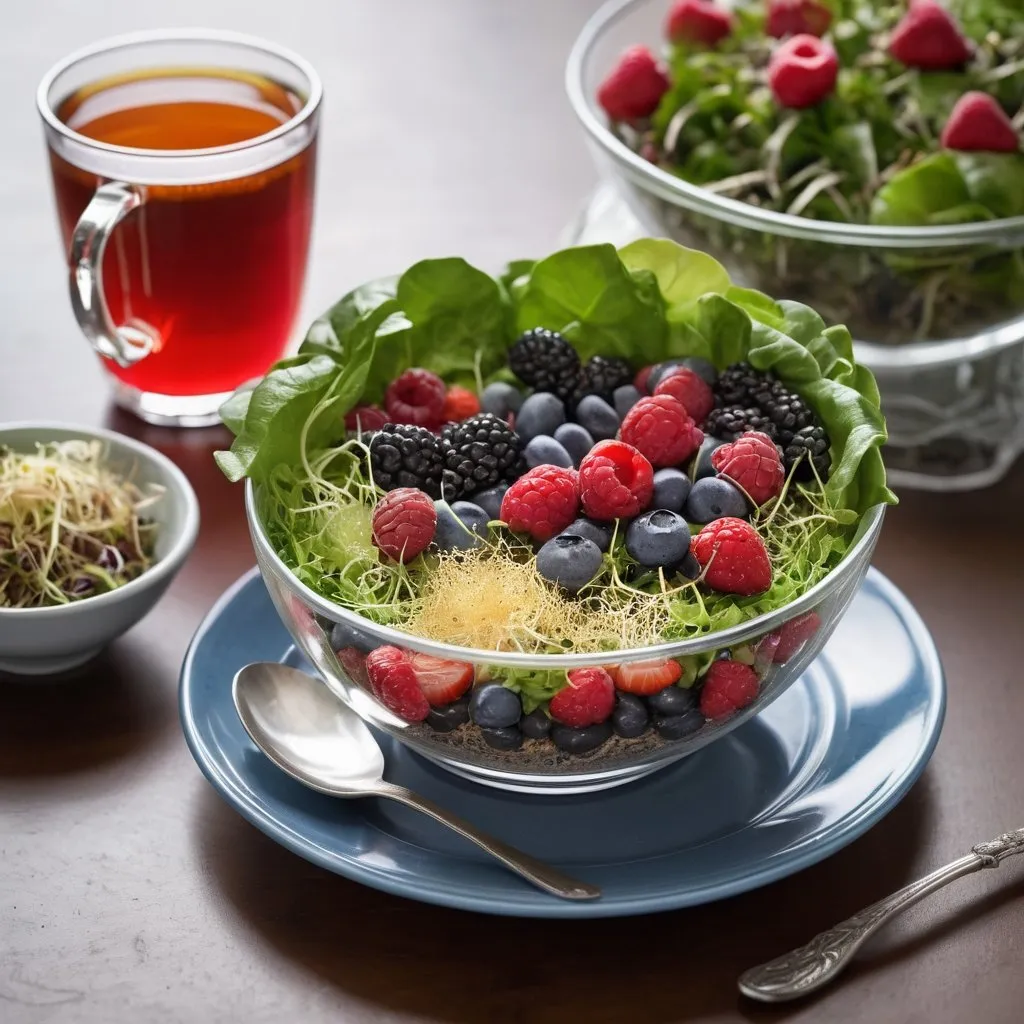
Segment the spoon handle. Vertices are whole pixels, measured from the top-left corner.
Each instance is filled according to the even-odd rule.
[[[744,973],[739,980],[740,991],[746,996],[763,1002],[776,1003],[799,998],[825,986],[843,971],[866,940],[895,917],[933,892],[959,878],[985,868],[996,867],[1005,858],[1024,852],[1024,828],[973,847],[969,854],[912,883],[817,936],[804,946]]]
[[[422,812],[450,828],[472,842],[529,882],[552,895],[568,900],[586,900],[598,898],[601,894],[600,888],[570,878],[546,864],[482,832],[471,824],[427,799],[405,788],[385,782],[373,790],[373,795],[389,798]]]

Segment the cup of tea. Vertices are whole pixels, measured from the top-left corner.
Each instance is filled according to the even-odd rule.
[[[116,402],[151,423],[196,427],[217,421],[217,407],[240,385],[262,374],[288,347],[303,288],[312,222],[317,134],[322,88],[316,72],[301,58],[269,42],[225,32],[177,30],[126,36],[102,42],[63,59],[43,77],[36,99],[44,124],[61,232],[68,256],[71,302],[81,329],[112,375]]]

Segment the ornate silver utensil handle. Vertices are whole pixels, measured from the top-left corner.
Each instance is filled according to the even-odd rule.
[[[739,989],[745,996],[767,1003],[783,1002],[804,996],[825,986],[841,973],[867,939],[901,912],[952,881],[985,868],[997,867],[1005,858],[1024,851],[1024,828],[972,847],[969,854],[914,882],[817,936],[807,944],[780,957],[745,972],[739,980]]]

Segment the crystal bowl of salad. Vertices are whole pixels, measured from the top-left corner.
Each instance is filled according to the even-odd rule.
[[[830,322],[846,323],[856,340],[858,359],[877,374],[890,433],[887,461],[901,482],[939,488],[981,486],[999,478],[1024,448],[1024,7],[1014,0],[913,0],[882,4],[848,0],[614,0],[595,13],[574,46],[567,67],[567,92],[597,161],[647,233],[663,234],[716,256],[739,284],[808,303]]]
[[[668,240],[643,239],[617,250],[609,244],[573,248],[490,275],[457,258],[422,261],[399,276],[355,288],[313,324],[299,352],[225,404],[221,416],[237,437],[217,461],[230,480],[246,480],[246,508],[257,560],[275,605],[301,652],[335,693],[372,724],[440,765],[482,783],[527,791],[571,793],[626,782],[698,750],[760,711],[791,684],[818,654],[863,581],[891,496],[880,452],[886,433],[872,374],[854,361],[850,334],[805,306],[734,285],[718,261]]]

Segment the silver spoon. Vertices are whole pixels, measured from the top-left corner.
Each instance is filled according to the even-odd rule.
[[[594,899],[602,895],[599,888],[572,879],[528,855],[486,834],[425,798],[383,779],[384,759],[380,747],[361,718],[335,698],[323,683],[290,666],[277,663],[257,663],[244,666],[233,679],[232,694],[237,713],[250,737],[273,763],[305,786],[326,794],[343,798],[386,797],[423,812],[465,837],[535,886],[555,896],[572,900]]]
[[[984,868],[995,868],[1006,858],[1024,851],[1024,828],[974,846],[969,854],[914,882],[817,936],[807,944],[776,959],[747,971],[739,978],[739,989],[746,996],[766,1003],[779,1003],[802,997],[827,985],[843,971],[867,939],[896,916],[928,895],[955,880]]]

